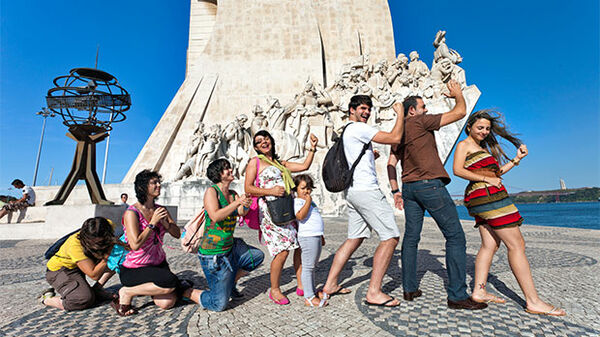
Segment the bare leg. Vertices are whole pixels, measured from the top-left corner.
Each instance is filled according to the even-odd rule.
[[[283,267],[288,255],[289,255],[289,251],[283,251],[276,255],[273,259],[270,266],[270,271],[271,293],[272,297],[277,301],[279,301],[287,297],[282,294],[280,287],[280,280],[281,274]]]
[[[297,281],[297,288],[299,289],[303,289],[303,287],[301,279],[302,267],[301,254],[301,250],[302,249],[298,248],[294,250],[293,263]]]
[[[153,300],[155,304],[156,305],[162,309],[166,310],[171,308],[175,305],[177,300],[177,296],[174,291],[170,293],[162,295],[156,295],[152,296]]]
[[[352,255],[356,250],[363,242],[364,238],[358,238],[356,239],[347,239],[340,247],[337,251],[334,257],[328,276],[326,283],[323,289],[324,292],[329,294],[335,292],[339,287],[338,281],[339,275],[347,262]]]
[[[46,298],[43,302],[44,305],[60,309],[65,310],[65,309],[63,305],[61,297],[57,296],[49,298]]]
[[[373,303],[383,303],[391,298],[390,296],[383,293],[381,289],[382,285],[382,280],[387,270],[395,249],[399,242],[399,238],[393,238],[383,241],[381,241],[376,250],[373,259],[373,269],[369,285],[366,296],[366,301]],[[394,305],[398,304],[397,299],[388,305]]]
[[[0,219],[9,213],[8,211],[3,208],[1,209],[0,210]]]
[[[502,241],[507,246],[508,252],[508,258],[511,269],[516,278],[523,293],[526,299],[527,305],[527,309],[535,311],[546,312],[551,310],[553,306],[545,302],[540,299],[535,288],[529,263],[525,254],[525,243],[519,227],[510,227],[495,230],[495,232]]]
[[[176,295],[174,294],[175,288],[163,288],[156,286],[153,282],[149,282],[133,287],[122,287],[119,291],[119,300],[120,304],[131,304],[132,298],[135,296],[147,295],[153,297],[155,304],[163,309],[167,309],[173,306],[176,300]]]
[[[183,297],[187,298],[196,303],[196,304],[200,304],[200,297],[203,291],[203,290],[196,289],[192,288],[188,288],[182,293]]]
[[[475,275],[474,279],[475,285],[471,297],[478,302],[483,302],[494,301],[498,303],[505,303],[506,301],[488,293],[485,288],[493,257],[499,247],[501,240],[488,225],[480,225],[479,230],[482,242],[480,249],[476,257],[475,264]]]

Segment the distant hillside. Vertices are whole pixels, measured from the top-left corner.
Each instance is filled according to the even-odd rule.
[[[510,195],[511,199],[516,203],[543,203],[566,202],[585,202],[598,201],[600,198],[600,187],[587,187],[584,188],[561,190],[534,191],[522,192]]]

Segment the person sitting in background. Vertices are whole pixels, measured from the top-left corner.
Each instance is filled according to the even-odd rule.
[[[113,297],[102,289],[103,284],[114,274],[107,269],[107,259],[112,249],[114,244],[120,244],[113,233],[113,229],[109,221],[101,216],[85,220],[80,231],[71,235],[62,245],[54,256],[50,258],[47,264],[46,280],[54,288],[45,291],[40,300],[44,305],[69,311],[86,309],[94,305],[98,299],[105,299]],[[89,277],[94,280],[99,281],[91,288],[87,282],[85,276]],[[55,296],[54,290],[59,293],[61,297]]]
[[[124,205],[128,207],[130,205],[127,203],[128,199],[128,194],[126,193],[122,193],[120,197],[121,199],[121,205]]]
[[[218,159],[209,164],[206,175],[214,184],[204,193],[205,222],[205,231],[199,249],[199,259],[208,284],[209,290],[203,291],[200,296],[200,304],[206,309],[216,311],[224,311],[231,297],[236,298],[243,297],[237,290],[235,284],[239,278],[261,265],[264,259],[264,253],[257,248],[248,245],[240,238],[233,238],[237,217],[246,215],[253,200],[245,195],[237,196],[236,192],[229,189],[231,183],[234,179],[232,165],[225,159]]]
[[[24,184],[22,180],[16,179],[11,182],[11,185],[18,189],[22,189],[22,198],[12,201],[5,205],[0,209],[0,219],[11,212],[19,210],[26,208],[30,206],[34,206],[36,197],[34,191],[31,187]]]

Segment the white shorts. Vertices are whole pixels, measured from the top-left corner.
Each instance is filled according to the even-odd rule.
[[[372,229],[377,233],[381,241],[399,237],[400,233],[396,223],[393,210],[380,189],[367,191],[348,191],[346,197],[348,208],[348,239],[363,238],[370,238]]]

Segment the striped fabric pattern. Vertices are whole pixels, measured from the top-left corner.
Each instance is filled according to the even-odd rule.
[[[501,228],[521,225],[523,220],[516,207],[512,202],[504,186],[498,188],[488,183],[480,181],[472,181],[467,187],[465,191],[464,203],[468,210],[470,215],[474,217],[476,221],[476,227],[482,224],[487,224],[494,228]],[[477,151],[467,156],[464,167],[469,170],[488,170],[494,173],[499,172],[499,167],[495,158],[486,151]]]

